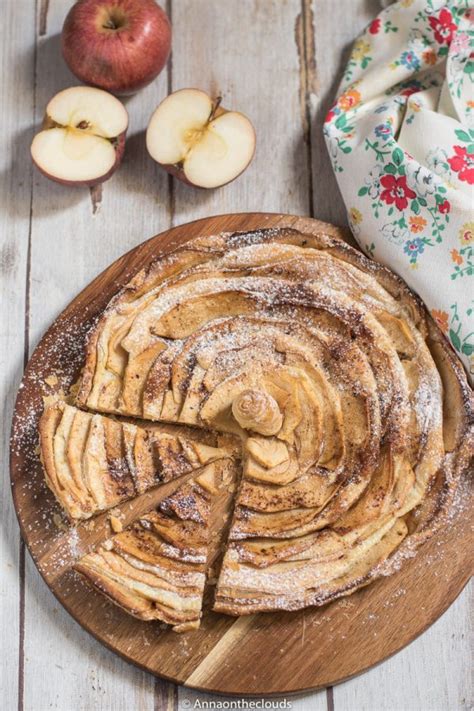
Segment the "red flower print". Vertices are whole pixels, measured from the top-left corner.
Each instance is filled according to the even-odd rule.
[[[464,146],[454,146],[455,155],[448,159],[448,162],[452,170],[457,173],[460,181],[464,181],[474,185],[474,154],[469,154]]]
[[[449,45],[452,40],[454,32],[457,30],[457,26],[454,22],[450,11],[445,8],[441,10],[441,11],[438,17],[432,15],[429,19],[429,23],[434,32],[435,39],[440,44],[447,44]]]
[[[377,18],[370,24],[369,29],[370,34],[375,35],[379,32],[381,25],[381,19]]]
[[[416,193],[407,186],[406,176],[402,176],[398,178],[391,174],[389,175],[384,175],[380,181],[381,185],[386,189],[382,191],[380,198],[388,204],[392,204],[395,203],[397,209],[402,210],[406,208],[408,204],[408,199],[412,199],[416,198]]]
[[[327,114],[325,119],[325,123],[330,123],[328,122],[332,121],[336,114],[333,108]]]
[[[448,200],[445,199],[442,203],[438,204],[438,209],[441,214],[446,214],[450,212],[451,206]]]
[[[409,97],[413,94],[419,92],[420,90],[419,86],[412,86],[404,89],[400,92],[401,97],[402,96]]]

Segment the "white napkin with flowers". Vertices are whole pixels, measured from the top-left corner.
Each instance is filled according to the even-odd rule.
[[[324,133],[335,173],[348,211],[349,221],[356,240],[366,253],[394,270],[419,294],[463,361],[470,375],[474,372],[474,0],[399,0],[381,12],[355,43],[343,77],[337,101],[326,118]]]

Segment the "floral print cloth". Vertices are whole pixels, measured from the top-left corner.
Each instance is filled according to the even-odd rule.
[[[419,294],[461,358],[472,378],[474,369],[474,0],[399,0],[382,11],[355,43],[345,71],[337,101],[326,118],[324,132],[333,167],[347,208],[350,225],[357,241],[367,254],[392,268]]]

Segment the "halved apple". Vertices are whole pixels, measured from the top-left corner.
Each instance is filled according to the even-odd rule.
[[[31,154],[36,167],[47,177],[64,185],[81,185],[92,186],[103,182],[109,178],[119,165],[124,152],[126,131],[128,126],[128,114],[122,103],[109,93],[99,89],[79,86],[66,89],[55,95],[47,105],[42,131],[34,137],[31,147]]]
[[[255,131],[249,119],[241,113],[227,110],[220,106],[220,99],[214,100],[205,92],[197,89],[184,89],[175,92],[164,99],[152,115],[147,131],[147,147],[151,157],[172,174],[189,184],[204,188],[213,188],[221,186],[233,180],[245,170],[252,160],[255,151],[256,139]]]

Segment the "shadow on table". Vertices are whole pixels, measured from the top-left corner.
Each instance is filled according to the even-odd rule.
[[[318,99],[317,106],[310,129],[313,173],[313,209],[315,217],[328,222],[341,225],[347,225],[347,220],[345,208],[334,173],[323,133],[323,128],[326,115],[334,104],[344,68],[348,60],[353,42],[345,46],[341,54],[338,68],[333,80],[327,89]]]
[[[325,91],[317,97],[317,105],[310,129],[310,140],[312,156],[313,176],[313,208],[314,216],[320,219],[340,225],[347,225],[347,219],[344,205],[333,170],[323,134],[323,128],[325,117],[335,101],[344,69],[348,61],[356,35],[354,39],[345,45],[340,54],[338,65],[333,73],[333,80]],[[365,7],[361,12],[367,16],[367,22],[376,17],[382,8],[380,0],[366,0]]]

